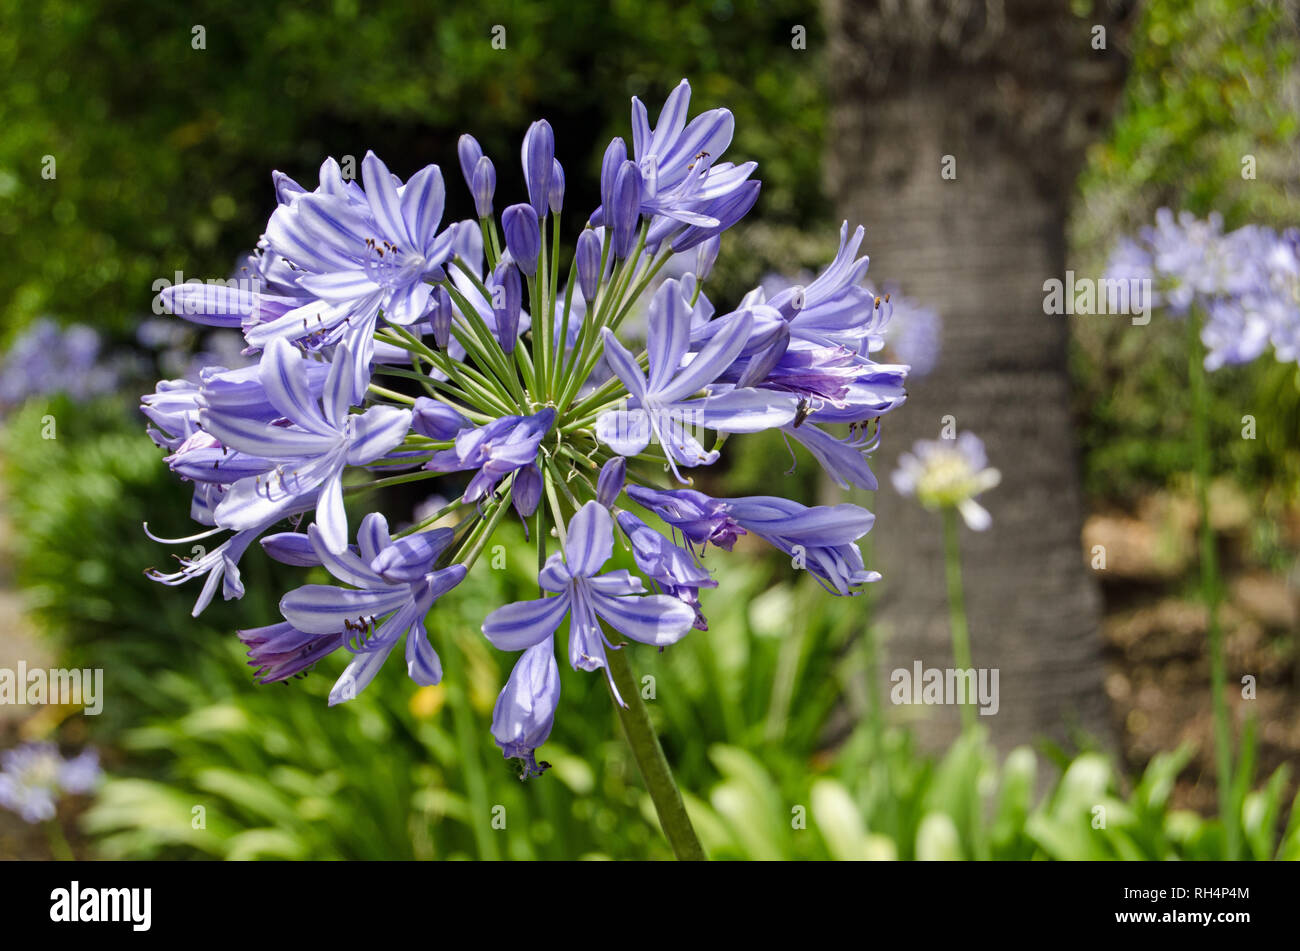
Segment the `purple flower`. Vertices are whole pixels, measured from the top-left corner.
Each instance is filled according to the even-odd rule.
[[[601,242],[594,230],[586,229],[578,236],[575,255],[579,285],[583,297],[589,304],[593,303],[600,278]]]
[[[1237,277],[1231,292],[1201,300],[1206,319],[1201,331],[1202,342],[1206,345],[1205,367],[1212,371],[1224,366],[1248,363],[1259,357],[1271,343],[1280,360],[1296,360],[1296,352],[1291,341],[1300,322],[1300,263],[1293,241],[1266,228],[1247,226],[1226,235],[1221,242],[1221,254],[1230,262],[1226,268]]]
[[[758,182],[746,183],[757,164],[750,162],[740,166],[716,161],[731,143],[735,120],[728,109],[713,109],[687,122],[691,92],[689,83],[684,79],[667,98],[653,130],[650,126],[647,109],[637,97],[632,99],[633,152],[638,173],[638,215],[653,216],[647,243],[650,248],[679,233],[684,237],[673,241],[673,250],[685,250],[731,226],[749,210],[757,196]],[[592,217],[593,223],[609,223],[612,196],[602,189],[602,208]]]
[[[197,617],[209,606],[220,584],[224,599],[231,600],[242,598],[245,592],[238,564],[248,547],[280,518],[306,510],[310,505],[310,498],[303,505],[286,511],[244,530],[235,532],[210,552],[197,545],[198,553],[193,557],[179,557],[180,570],[167,574],[151,567],[145,573],[150,579],[168,586],[176,586],[198,578],[206,578],[192,611],[192,616]],[[146,522],[145,533],[155,541],[171,544],[189,543],[207,538],[219,528],[187,538],[173,539],[161,538],[150,533]],[[196,492],[196,502],[200,497]]]
[[[553,638],[548,637],[524,651],[516,663],[506,685],[499,695],[493,710],[492,733],[505,758],[523,760],[522,779],[541,774],[550,764],[537,762],[534,751],[549,738],[558,704],[560,692],[559,672],[554,655]]]
[[[99,334],[90,327],[75,324],[62,329],[47,317],[35,321],[20,334],[7,352],[0,356],[0,413],[32,397],[62,392],[78,400],[86,400],[114,390],[118,383],[118,373],[112,362],[100,359],[101,343]]]
[[[752,208],[758,199],[761,183],[756,180],[739,182],[725,194],[711,201],[706,205],[714,224],[695,224],[679,231],[671,241],[671,249],[675,252],[684,252],[718,236],[741,220]],[[656,248],[661,240],[661,231],[652,229],[647,238],[647,244]],[[668,230],[661,225],[661,229]]]
[[[462,496],[463,502],[472,503],[486,497],[504,476],[536,462],[539,445],[553,425],[556,414],[554,409],[547,408],[531,416],[504,416],[479,428],[463,430],[454,437],[454,448],[436,452],[424,468],[439,472],[478,470]]]
[[[1205,365],[1208,370],[1254,361],[1271,343],[1279,360],[1300,361],[1300,257],[1296,250],[1297,234],[1292,230],[1280,236],[1269,228],[1249,225],[1224,235],[1220,216],[1213,214],[1201,221],[1185,211],[1176,216],[1168,209],[1159,209],[1154,227],[1143,228],[1135,238],[1122,238],[1113,253],[1108,268],[1110,280],[1147,281],[1154,285],[1152,303],[1163,306],[1174,316],[1182,316],[1195,306],[1205,315],[1200,337],[1206,348]]]
[[[342,635],[355,657],[333,687],[329,699],[330,705],[352,699],[370,683],[399,639],[405,637],[408,675],[419,685],[433,685],[442,679],[441,662],[428,640],[423,620],[439,597],[457,585],[467,573],[463,564],[435,570],[434,563],[454,538],[450,529],[429,531],[393,542],[383,515],[374,512],[361,521],[356,549],[330,550],[316,524],[308,528],[309,541],[318,561],[336,578],[352,587],[308,584],[289,592],[280,602],[281,612],[295,633],[332,637]],[[280,633],[291,644],[294,637]]]
[[[754,533],[792,557],[797,567],[806,569],[844,596],[856,585],[879,580],[880,574],[866,570],[856,541],[870,530],[875,518],[870,512],[853,504],[807,507],[790,500],[765,495],[730,499],[714,499],[693,490],[653,490],[631,485],[627,490],[630,497],[678,529],[689,541],[702,545],[710,542],[729,550],[738,535]]]
[[[207,528],[175,545],[214,539],[211,552],[196,545],[173,574],[149,573],[169,585],[204,578],[196,609],[243,593],[240,558],[259,537],[266,555],[299,568],[329,571],[337,583],[304,585],[284,594],[276,623],[239,632],[257,679],[266,684],[301,676],[326,655],[346,649],[352,662],[329,696],[334,704],[364,688],[403,637],[409,674],[421,685],[439,682],[443,669],[424,628],[439,596],[459,582],[494,542],[509,500],[529,534],[531,517],[555,531],[539,538],[541,599],[484,609],[483,633],[497,648],[522,652],[496,702],[491,731],[505,758],[522,760],[525,777],[544,770],[534,753],[550,736],[561,692],[554,637],[567,618],[570,665],[605,672],[621,637],[662,647],[706,625],[699,592],[717,585],[698,557],[709,543],[728,550],[745,533],[765,539],[840,595],[880,576],[866,569],[857,542],[872,527],[872,513],[853,505],[811,507],[772,496],[725,498],[627,484],[662,463],[682,483],[683,468],[714,463],[728,434],[776,429],[808,450],[839,485],[877,488],[868,457],[880,441],[879,417],[904,403],[907,365],[876,363],[893,308],[864,285],[863,229],[841,228],[839,251],[822,272],[791,283],[769,278],[720,317],[704,287],[721,247],[720,235],[747,214],[762,190],[753,165],[725,162],[735,120],[725,108],[689,118],[690,86],[684,81],[669,95],[653,127],[646,106],[633,99],[631,138],[610,141],[600,166],[600,204],[578,236],[568,286],[536,284],[529,303],[544,308],[540,337],[522,300],[550,248],[546,217],[555,220],[555,267],[569,256],[557,247],[567,184],[549,123],[532,123],[520,151],[527,201],[494,214],[497,169],[472,136],[461,136],[456,155],[478,217],[445,224],[442,172],[429,165],[404,183],[370,152],[355,183],[328,159],[311,191],[279,172],[273,175],[278,206],[246,267],[249,284],[220,290],[193,283],[162,296],[203,323],[242,330],[245,351],[206,359],[191,382],[165,381],[142,400],[150,434],[174,474],[194,485],[191,517]],[[383,514],[368,514],[350,545],[343,479],[357,492],[428,479],[393,539]],[[1220,322],[1227,331],[1262,314],[1277,328],[1272,297]],[[632,569],[610,571],[616,521]],[[625,496],[661,517],[671,529],[619,507]],[[70,348],[79,358],[95,348],[81,333]],[[1294,274],[1278,265],[1276,285],[1295,289]],[[172,324],[152,337],[173,347]]]
[[[437,347],[446,350],[450,344],[452,323],[454,316],[453,305],[448,291],[443,287],[439,287],[433,294],[431,305],[430,320],[430,329]]]
[[[321,187],[315,192],[297,195],[274,212],[266,228],[267,248],[292,263],[299,274],[295,283],[317,299],[245,332],[250,345],[264,347],[278,337],[292,340],[311,338],[317,347],[347,341],[350,358],[355,361],[353,398],[357,400],[364,394],[374,347],[373,335],[380,310],[388,322],[409,326],[424,316],[430,305],[430,279],[440,280],[455,237],[455,227],[439,231],[445,198],[442,174],[437,166],[426,166],[403,185],[371,151],[362,160],[364,191],[353,182],[344,182],[335,164],[323,166]]]
[[[551,178],[547,194],[548,206],[552,215],[558,215],[562,209],[565,189],[565,177],[563,168],[557,159],[553,161]]]
[[[536,273],[541,241],[538,215],[531,205],[517,204],[506,208],[502,215],[502,221],[507,247],[515,263],[524,274],[531,277]]]
[[[627,258],[631,253],[635,243],[640,216],[642,181],[637,164],[629,160],[623,162],[615,174],[611,194],[611,202],[606,213],[606,224],[612,231],[612,241],[611,250],[615,258]]]
[[[249,665],[255,668],[255,677],[258,683],[265,684],[284,681],[308,670],[319,660],[346,644],[347,634],[342,631],[330,634],[308,634],[298,630],[288,622],[280,622],[272,625],[237,631],[240,641],[248,647]]]
[[[507,261],[503,261],[494,272],[491,284],[495,334],[504,353],[511,354],[515,348],[519,332],[519,325],[522,308],[522,287],[519,268]]]
[[[621,456],[614,456],[603,465],[598,476],[597,489],[597,501],[608,508],[612,508],[615,504],[624,487],[626,474],[626,459]]]
[[[678,599],[664,595],[646,595],[641,581],[624,570],[596,574],[613,554],[613,523],[609,512],[597,502],[588,502],[574,515],[569,524],[563,555],[556,553],[547,560],[538,578],[541,588],[557,596],[505,605],[489,614],[482,625],[483,634],[499,649],[517,651],[552,642],[553,634],[567,615],[570,619],[569,655],[572,668],[590,671],[606,667],[612,689],[622,704],[606,663],[606,649],[621,649],[608,641],[601,628],[601,621],[633,640],[657,646],[673,644],[692,628],[695,613]]]
[[[472,428],[472,424],[461,414],[451,406],[426,397],[419,397],[412,408],[412,428],[416,433],[438,441],[452,440],[460,431]]]
[[[297,274],[285,259],[274,253],[257,253],[249,255],[231,279],[202,282],[194,280],[164,288],[158,295],[158,301],[168,313],[199,325],[239,329],[248,334],[258,327],[281,319],[287,314],[316,301],[315,296],[297,284]]]
[[[607,147],[602,159],[600,179],[600,190],[602,205],[590,218],[590,223],[595,226],[606,225],[603,209],[612,208],[614,204],[615,184],[619,173],[628,158],[625,142],[621,137],[615,137]]]
[[[693,627],[700,630],[708,630],[707,622],[700,608],[698,593],[700,587],[717,587],[717,583],[703,567],[698,564],[690,553],[652,529],[631,512],[619,511],[616,517],[619,526],[631,544],[634,558],[639,569],[666,594],[676,598],[691,608],[695,616]]]
[[[491,217],[493,208],[492,202],[496,186],[496,175],[494,165],[488,157],[481,156],[475,166],[470,186],[475,205],[476,213],[481,219]]]
[[[665,281],[651,303],[649,322],[649,376],[640,369],[636,359],[608,329],[602,330],[607,360],[632,397],[626,408],[604,412],[597,420],[596,436],[621,455],[634,456],[643,451],[654,437],[663,446],[671,469],[681,479],[676,465],[694,466],[713,463],[718,452],[705,450],[688,428],[704,427],[726,432],[755,432],[789,423],[795,415],[794,401],[782,395],[744,388],[698,399],[689,398],[715,381],[732,365],[750,338],[748,314],[714,337],[689,362],[685,362],[690,343],[691,309],[681,293],[678,281]]]
[[[799,442],[808,450],[837,485],[846,489],[853,486],[869,491],[878,490],[878,482],[868,463],[867,457],[879,444],[879,428],[873,436],[868,437],[865,426],[857,430],[851,424],[849,436],[843,439],[834,436],[814,424],[806,422],[801,425],[782,427],[785,433]]]
[[[543,488],[543,481],[540,469],[535,462],[517,469],[512,485],[512,504],[520,516],[525,519],[534,514],[540,501]]]
[[[531,206],[538,220],[546,215],[554,163],[555,140],[550,124],[545,119],[532,123],[524,137],[521,153],[525,181]]]
[[[901,295],[890,294],[892,314],[885,328],[885,339],[890,351],[898,362],[909,367],[909,378],[918,379],[930,374],[937,364],[941,350],[942,320],[937,312]]]
[[[883,345],[883,327],[888,317],[877,308],[875,295],[860,283],[869,266],[869,257],[856,257],[866,232],[860,225],[849,237],[847,220],[841,226],[839,250],[830,265],[812,282],[800,288],[791,288],[774,296],[767,303],[781,311],[788,298],[798,295],[802,305],[788,321],[792,335],[815,344],[830,345],[839,344],[861,351],[875,352]]]
[[[466,184],[473,190],[473,176],[478,163],[484,156],[481,146],[475,137],[469,134],[463,134],[459,137],[457,145],[458,161]]]
[[[281,338],[273,341],[264,355],[258,375],[270,403],[281,416],[281,423],[272,425],[204,408],[199,414],[202,427],[227,447],[277,462],[277,468],[267,475],[241,479],[230,486],[215,511],[218,526],[243,531],[283,517],[309,497],[317,497],[316,518],[326,544],[334,552],[342,551],[347,545],[347,522],[343,505],[342,474],[346,465],[362,465],[378,459],[400,444],[411,427],[411,411],[380,405],[355,415],[347,413],[352,401],[350,357],[344,344],[339,348],[324,387],[323,398],[319,403],[307,383],[306,360]]]

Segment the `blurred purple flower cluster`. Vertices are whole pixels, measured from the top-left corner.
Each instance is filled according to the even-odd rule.
[[[114,391],[119,383],[119,373],[111,363],[101,360],[102,342],[99,334],[92,328],[78,324],[61,327],[48,317],[34,322],[21,333],[0,359],[0,415],[32,397],[63,393],[77,400],[82,400]]]
[[[1204,366],[1211,371],[1225,365],[1251,363],[1271,345],[1278,360],[1286,362],[1300,361],[1300,230],[1290,229],[1280,233],[1266,227],[1249,225],[1224,234],[1221,215],[1213,214],[1202,220],[1185,211],[1176,216],[1168,209],[1158,211],[1154,225],[1143,228],[1135,237],[1123,239],[1114,250],[1107,269],[1111,278],[1151,281],[1153,305],[1165,307],[1171,315],[1182,316],[1195,306],[1205,315],[1201,338],[1207,349]]]
[[[64,758],[54,743],[32,742],[0,753],[0,806],[18,813],[26,822],[35,823],[54,818],[59,800],[65,795],[83,794],[92,791],[102,775],[96,751],[87,750],[72,758]]]

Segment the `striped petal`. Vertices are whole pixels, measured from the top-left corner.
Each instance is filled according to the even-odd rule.
[[[296,628],[306,633],[322,634],[342,632],[352,625],[388,614],[401,608],[409,599],[409,592],[403,588],[356,590],[327,585],[309,584],[290,591],[280,601],[281,614]]]
[[[644,400],[647,390],[645,377],[635,357],[622,345],[608,328],[602,328],[602,337],[604,344],[604,354],[611,368],[627,388],[633,399]]]
[[[426,256],[432,251],[444,211],[445,197],[445,185],[439,166],[429,165],[412,176],[402,190],[401,199],[401,213],[415,246],[411,249]]]
[[[405,250],[413,250],[415,243],[407,231],[402,217],[400,201],[392,174],[386,165],[372,151],[368,151],[363,159],[362,174],[367,201],[372,214],[385,236]]]
[[[727,433],[753,433],[783,426],[792,422],[797,412],[797,398],[787,393],[749,388],[740,388],[701,400],[676,405],[693,409],[705,427]]]
[[[345,550],[348,546],[348,526],[342,491],[342,476],[341,469],[328,477],[322,486],[316,509],[316,526],[319,530],[323,546],[328,552],[336,554]]]
[[[636,456],[648,446],[651,436],[650,418],[646,411],[641,409],[614,409],[603,413],[597,418],[595,433],[598,439],[609,446],[621,456]]]
[[[202,410],[199,417],[202,428],[220,441],[224,446],[275,461],[289,461],[325,454],[337,447],[340,440],[339,435],[324,435],[293,428],[271,425],[266,422]]]
[[[349,419],[352,429],[352,440],[347,453],[348,464],[363,465],[381,457],[401,443],[410,429],[412,415],[410,410],[389,406],[374,406],[359,415]]]
[[[298,284],[306,290],[322,300],[334,303],[347,302],[362,298],[379,290],[380,286],[371,279],[364,270],[356,269],[330,271],[322,274],[309,274],[298,277]]]
[[[724,331],[717,333],[695,357],[674,379],[671,385],[655,392],[655,399],[664,403],[678,402],[718,379],[735,361],[747,344],[752,324],[752,316],[745,312]]]
[[[671,279],[663,283],[651,301],[648,321],[647,348],[649,360],[649,392],[656,393],[665,389],[680,365],[689,348],[691,309],[682,296],[680,283]]]
[[[307,431],[337,439],[337,431],[324,417],[307,379],[306,360],[286,339],[280,338],[272,341],[264,353],[259,366],[259,379],[271,404],[279,413]]]
[[[341,429],[349,408],[353,403],[353,372],[351,351],[347,344],[340,344],[335,350],[329,375],[326,379],[322,396],[325,418],[335,430]]]
[[[608,510],[597,502],[589,501],[570,520],[564,550],[567,567],[574,578],[583,578],[594,574],[609,560],[613,552],[613,522]]]
[[[357,654],[336,682],[329,695],[328,704],[333,706],[356,698],[374,678],[383,665],[391,651],[391,644],[387,647],[371,651],[364,651]]]
[[[367,515],[363,518],[358,529],[357,536],[358,546],[361,558],[365,563],[369,564],[387,547],[391,544],[390,534],[386,518],[382,513],[375,512]]]
[[[518,651],[531,647],[554,633],[570,608],[570,595],[566,592],[554,597],[506,604],[490,613],[483,622],[482,632],[493,645],[501,650]]]
[[[691,630],[695,621],[695,612],[682,601],[667,595],[651,595],[640,597],[616,597],[593,591],[590,595],[591,602],[597,614],[619,632],[636,641],[657,646],[673,644]]]
[[[408,676],[420,686],[430,686],[438,684],[442,680],[443,672],[439,658],[428,639],[427,632],[422,622],[418,618],[411,625],[406,635],[406,657]]]

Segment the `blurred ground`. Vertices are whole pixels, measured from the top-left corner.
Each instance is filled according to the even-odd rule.
[[[1095,513],[1084,526],[1084,547],[1090,562],[1104,546],[1107,565],[1097,571],[1107,604],[1103,632],[1107,654],[1106,685],[1127,771],[1135,775],[1154,754],[1189,740],[1197,744],[1196,768],[1186,771],[1176,787],[1174,804],[1206,813],[1214,811],[1212,727],[1205,612],[1194,589],[1197,519],[1191,499],[1160,491],[1145,497],[1134,513]],[[1226,589],[1220,616],[1225,634],[1230,709],[1239,735],[1246,718],[1254,716],[1260,730],[1256,787],[1284,762],[1300,765],[1300,578],[1252,564],[1248,540],[1249,507],[1222,483],[1211,500]],[[1279,527],[1291,547],[1300,541],[1300,512],[1293,510]],[[1254,676],[1254,699],[1243,698],[1242,677]],[[1295,792],[1297,777],[1293,770],[1287,800]]]

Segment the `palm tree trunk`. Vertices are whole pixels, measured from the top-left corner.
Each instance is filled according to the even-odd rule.
[[[979,718],[1002,748],[1048,736],[1065,741],[1076,727],[1109,744],[1110,721],[1104,692],[1099,592],[1081,547],[1082,507],[1066,354],[1069,319],[1044,314],[1044,280],[1065,277],[1068,200],[1084,146],[1107,114],[1123,75],[1118,53],[1091,49],[1092,24],[1072,16],[1066,3],[942,0],[828,0],[833,105],[828,166],[831,193],[846,218],[866,224],[873,282],[897,282],[903,292],[938,310],[944,321],[941,359],[934,373],[910,386],[908,404],[885,420],[883,446],[872,459],[883,484],[875,499],[874,565],[884,574],[876,617],[885,636],[882,677],[897,667],[952,667],[940,518],[893,492],[886,482],[898,455],[919,438],[938,439],[947,415],[985,440],[991,463],[1003,472],[1003,484],[982,498],[995,521],[988,533],[962,532],[961,543],[974,666],[999,669],[999,712]],[[932,707],[917,732],[928,745],[950,740],[959,727],[958,709]]]

